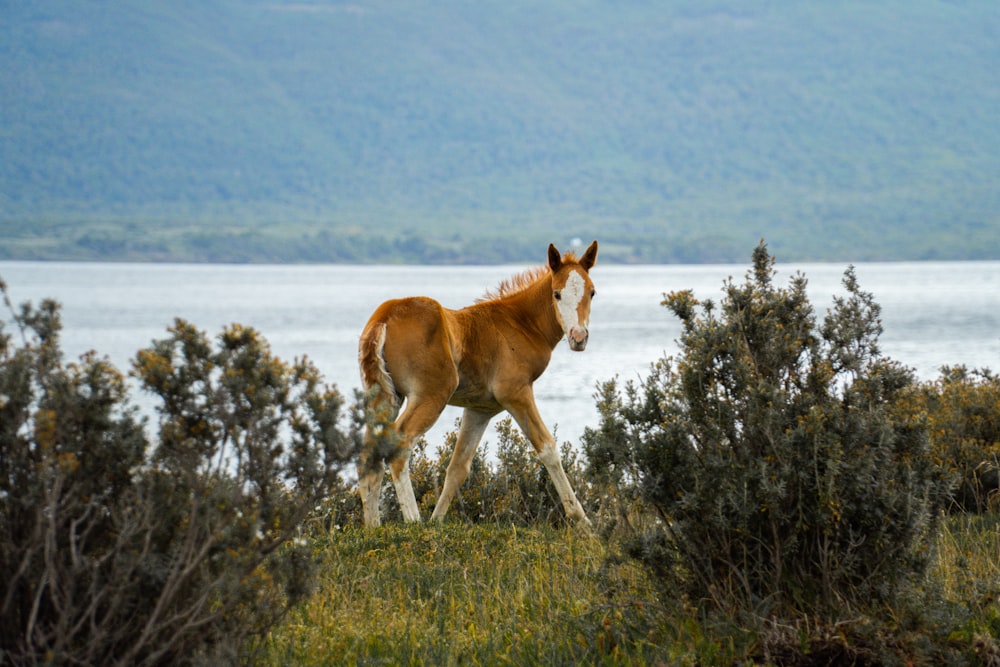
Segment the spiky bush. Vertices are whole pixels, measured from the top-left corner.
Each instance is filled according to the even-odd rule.
[[[720,304],[697,301],[689,291],[671,293],[663,302],[683,323],[679,356],[658,361],[642,383],[608,381],[600,391],[601,424],[584,435],[591,473],[612,480],[656,512],[659,525],[634,539],[631,547],[672,593],[683,591],[691,602],[730,612],[744,610],[816,614],[843,613],[844,607],[888,599],[899,585],[923,571],[927,558],[926,539],[946,490],[930,455],[924,413],[911,398],[917,384],[911,372],[879,354],[880,311],[871,294],[861,291],[852,268],[843,276],[846,296],[838,297],[820,325],[806,296],[806,277],[796,274],[785,289],[774,284],[774,261],[762,243],[753,253],[753,267],[742,285],[727,280]]]
[[[934,455],[946,474],[952,474],[958,481],[949,507],[954,511],[983,512],[991,506],[997,507],[1000,490],[1000,394],[1000,378],[987,369],[970,370],[963,366],[942,368],[938,380],[923,385],[920,397],[927,412]]]
[[[159,439],[150,443],[134,407],[129,406],[126,378],[107,361],[92,354],[65,365],[59,345],[59,309],[51,300],[15,311],[0,284],[15,328],[9,334],[0,320],[0,618],[0,662],[15,664],[185,664],[235,661],[247,638],[265,633],[311,587],[313,556],[293,539],[306,516],[337,482],[341,464],[353,454],[358,438],[341,430],[343,399],[335,389],[322,385],[314,367],[305,360],[289,365],[275,358],[258,332],[237,325],[227,328],[214,343],[190,324],[177,320],[165,339],[138,353],[133,370],[139,384],[159,398]]]

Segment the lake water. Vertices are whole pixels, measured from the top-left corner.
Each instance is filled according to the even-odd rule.
[[[374,308],[385,299],[414,294],[432,296],[453,309],[468,304],[525,266],[456,267],[283,265],[279,266],[0,262],[0,270],[14,304],[51,297],[63,304],[63,349],[70,360],[90,349],[107,356],[120,369],[127,369],[137,350],[166,335],[165,330],[175,317],[183,317],[214,337],[228,323],[237,322],[257,328],[268,339],[275,354],[287,361],[305,355],[347,396],[360,384],[356,361],[358,334]],[[577,442],[584,428],[598,423],[594,397],[596,384],[613,376],[631,380],[644,375],[655,358],[676,353],[680,327],[676,318],[660,304],[664,292],[691,288],[699,298],[718,298],[728,276],[741,283],[749,265],[649,266],[599,265],[591,272],[598,292],[592,308],[590,341],[586,352],[574,353],[563,343],[557,349],[547,372],[536,382],[536,396],[543,419],[557,430],[557,439]],[[1000,262],[964,262],[960,263],[868,263],[855,266],[859,283],[882,306],[882,352],[911,368],[923,379],[935,378],[942,364],[1000,369]],[[778,265],[777,283],[784,285],[797,269],[807,275],[811,302],[821,317],[832,303],[832,295],[844,293],[841,283],[846,264]],[[435,445],[454,424],[461,411],[450,407],[427,437]],[[136,393],[135,402],[151,413],[151,402]]]

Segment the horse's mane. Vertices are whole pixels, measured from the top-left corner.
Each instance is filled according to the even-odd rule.
[[[539,266],[524,271],[500,282],[496,288],[488,290],[483,296],[477,299],[476,303],[488,302],[501,300],[521,292],[537,282],[541,278],[548,274],[549,270],[547,266]]]
[[[477,299],[476,303],[496,301],[515,295],[525,290],[549,274],[549,267],[543,265],[526,270],[500,282],[496,288],[487,291],[481,298]],[[563,256],[562,263],[570,263],[578,261],[574,254],[570,252]]]

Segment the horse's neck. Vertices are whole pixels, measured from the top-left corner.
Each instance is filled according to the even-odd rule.
[[[554,349],[561,339],[564,332],[556,316],[552,301],[551,278],[545,277],[526,289],[513,300],[510,305],[518,314],[519,321],[532,324],[534,328],[550,349]]]

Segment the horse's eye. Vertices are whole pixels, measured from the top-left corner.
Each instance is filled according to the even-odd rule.
[[[590,294],[590,297],[593,299],[596,295],[596,290],[592,290]]]
[[[561,292],[559,291],[555,291],[554,294],[554,298],[557,300],[561,300]]]

